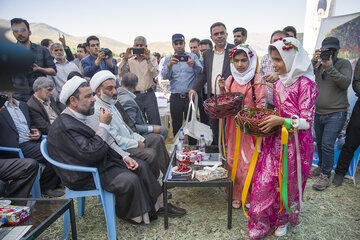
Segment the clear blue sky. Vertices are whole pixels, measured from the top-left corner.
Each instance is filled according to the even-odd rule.
[[[250,32],[269,33],[288,25],[294,26],[299,32],[303,32],[306,6],[306,0],[236,0],[209,0],[205,1],[199,0],[183,0],[179,1],[163,0],[139,0],[135,1],[127,0],[62,0],[58,1],[44,0],[0,0],[0,18],[9,19],[16,17],[26,18],[30,23],[39,22],[46,23],[69,34],[78,36],[101,35],[126,43],[131,44],[135,36],[142,35],[147,38],[148,42],[161,41],[169,41],[173,33],[179,32],[184,34],[186,38],[197,37],[210,37],[209,28],[212,23],[220,21],[226,24],[229,33],[236,27],[244,27]],[[360,0],[336,0],[336,15],[343,15],[360,11]]]

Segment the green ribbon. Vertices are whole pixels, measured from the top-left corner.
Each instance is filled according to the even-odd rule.
[[[288,205],[288,144],[284,144],[283,161],[283,169],[282,188],[282,192],[281,192],[283,204],[285,208],[289,213],[290,211],[290,209]],[[289,118],[285,118],[284,121],[285,128],[288,130],[291,128],[291,119]]]

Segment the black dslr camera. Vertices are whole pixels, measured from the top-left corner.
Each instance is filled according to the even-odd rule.
[[[322,61],[328,61],[330,58],[330,56],[333,56],[334,52],[333,50],[327,48],[325,49],[321,49],[320,57]]]
[[[105,58],[110,58],[112,55],[112,51],[110,49],[106,48],[101,48],[101,50],[100,51],[105,53]]]

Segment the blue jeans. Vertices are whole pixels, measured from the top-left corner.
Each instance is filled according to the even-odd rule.
[[[315,119],[314,124],[317,144],[319,157],[319,162],[318,166],[321,167],[323,173],[329,177],[330,177],[334,162],[334,146],[335,142],[343,127],[346,120],[347,112],[337,112],[332,114],[323,115],[315,114]]]

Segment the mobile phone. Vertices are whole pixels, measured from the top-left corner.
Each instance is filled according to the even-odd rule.
[[[134,48],[132,49],[133,53],[134,54],[144,54],[144,48]]]
[[[5,95],[0,95],[0,108],[3,107],[5,103],[8,99],[9,98]]]
[[[175,55],[175,58],[179,60],[179,62],[187,62],[189,60],[189,56],[187,55]]]

